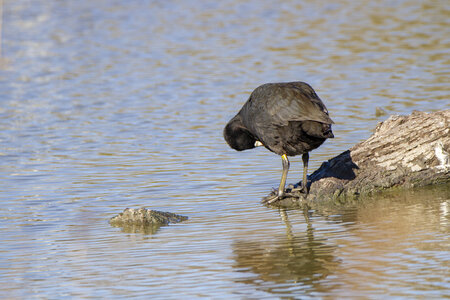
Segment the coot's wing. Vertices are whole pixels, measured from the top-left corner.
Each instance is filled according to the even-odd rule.
[[[287,125],[287,121],[316,121],[328,124],[334,124],[328,114],[328,110],[314,91],[308,84],[301,82],[291,82],[293,83],[266,84],[259,87],[253,93],[252,98],[258,99],[258,104],[264,106],[265,111],[271,116],[271,122],[280,125]]]

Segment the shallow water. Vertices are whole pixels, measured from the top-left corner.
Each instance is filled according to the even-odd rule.
[[[391,114],[408,114],[415,110],[431,111],[449,108],[448,66],[449,4],[444,0],[426,4],[421,1],[353,1],[318,3],[287,1],[275,5],[269,1],[207,3],[202,1],[45,1],[5,0],[3,4],[2,53],[0,76],[0,189],[1,209],[0,276],[6,284],[0,286],[4,298],[130,298],[275,298],[279,297],[318,298],[355,296],[384,297],[439,298],[450,294],[449,269],[450,194],[448,188],[434,188],[386,196],[366,202],[328,210],[280,211],[262,206],[258,201],[280,182],[281,159],[261,148],[244,152],[233,152],[222,139],[222,128],[246,100],[253,88],[265,82],[303,80],[311,84],[325,103],[335,123],[335,136],[311,154],[310,170],[369,136],[377,123],[388,116],[376,116],[377,106]],[[188,215],[189,221],[159,229],[155,234],[125,232],[108,225],[107,219],[126,208],[143,206]],[[292,160],[288,182],[297,182],[301,172],[301,159]]]

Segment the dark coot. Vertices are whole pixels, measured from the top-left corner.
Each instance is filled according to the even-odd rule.
[[[331,128],[332,121],[325,106],[311,86],[303,82],[291,82],[287,83],[269,83],[261,85],[255,89],[237,115],[232,118],[224,128],[224,138],[230,147],[239,151],[251,149],[257,146],[264,146],[269,150],[281,156],[283,169],[281,181],[276,195],[264,198],[264,202],[271,203],[286,196],[285,186],[289,165],[288,156],[294,156],[302,154],[302,159],[304,165],[302,187],[302,192],[307,193],[307,170],[310,151],[318,147],[328,138],[334,138]]]

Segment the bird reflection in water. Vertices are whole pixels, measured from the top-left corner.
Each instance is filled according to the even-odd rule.
[[[333,254],[337,246],[326,245],[326,238],[317,237],[310,218],[310,212],[307,208],[303,212],[307,224],[306,232],[300,234],[296,234],[288,217],[288,213],[298,213],[299,211],[280,209],[280,216],[286,227],[286,236],[268,245],[264,242],[250,241],[238,241],[233,244],[233,251],[235,258],[235,262],[234,269],[249,276],[242,276],[237,282],[254,285],[273,294],[277,292],[271,288],[272,284],[276,284],[277,288],[276,290],[283,293],[280,283],[287,283],[286,289],[292,292],[296,287],[305,292],[305,288],[315,292],[326,292],[334,288],[333,284],[328,280],[324,280],[328,275],[332,274],[339,264],[338,260]]]

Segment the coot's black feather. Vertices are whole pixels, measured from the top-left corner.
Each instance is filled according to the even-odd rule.
[[[318,147],[328,138],[334,137],[331,128],[332,121],[325,106],[311,86],[303,82],[288,82],[286,83],[270,83],[261,85],[254,90],[247,101],[235,117],[230,120],[224,130],[224,137],[231,148],[239,151],[254,148],[257,141],[273,152],[282,155],[288,166],[288,160],[284,156],[306,155],[310,151]],[[308,157],[304,156],[305,169],[306,171]],[[282,175],[287,175],[287,170]]]
[[[254,148],[255,141],[260,141],[266,148],[280,155],[294,156],[308,152],[320,146],[327,138],[332,137],[331,126],[333,122],[328,115],[328,111],[311,86],[303,82],[292,82],[288,83],[269,83],[260,86],[253,91],[248,100],[236,116],[226,126],[224,132],[225,139],[232,148],[238,150],[244,150]]]

